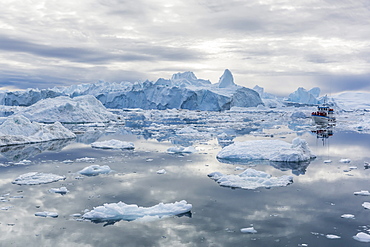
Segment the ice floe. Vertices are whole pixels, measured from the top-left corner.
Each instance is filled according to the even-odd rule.
[[[166,174],[166,170],[165,169],[161,169],[156,172],[158,174]]]
[[[0,126],[0,146],[34,143],[56,140],[76,138],[76,135],[66,128],[60,123],[56,122],[53,124],[41,124],[36,122],[32,122],[27,118],[21,115],[17,116],[8,117]]]
[[[69,192],[67,188],[63,186],[64,187],[56,188],[52,188],[48,190],[53,193],[65,194]]]
[[[95,176],[101,174],[107,174],[113,171],[111,169],[108,165],[101,165],[103,166],[97,165],[92,165],[87,167],[86,167],[79,171],[78,173],[82,175],[91,176]]]
[[[272,177],[271,175],[264,172],[249,168],[243,172],[237,175],[225,175],[219,172],[215,172],[208,174],[208,178],[209,177],[214,180],[222,186],[235,188],[248,189],[254,189],[262,187],[268,188],[275,187],[279,187],[286,186],[293,183],[293,177],[291,176],[284,175],[280,177]]]
[[[39,212],[35,213],[35,216],[46,217],[56,218],[58,217],[58,213],[54,212],[42,211],[44,212]]]
[[[55,182],[57,181],[66,179],[66,177],[50,173],[33,172],[29,172],[31,173],[28,173],[21,175],[15,179],[12,183],[14,184],[23,185],[32,185],[45,184]]]
[[[327,233],[326,238],[331,239],[340,239],[341,237],[337,235],[332,234],[328,234]]]
[[[356,240],[362,242],[370,242],[370,235],[366,233],[362,232],[357,233],[355,236],[352,237]]]
[[[127,204],[123,202],[113,203],[108,203],[101,206],[96,207],[92,210],[83,214],[82,218],[87,219],[93,221],[99,222],[120,221],[120,220],[131,221],[136,220],[140,218],[147,217],[151,217],[162,218],[168,216],[174,216],[184,214],[190,212],[193,206],[184,200],[178,202],[172,203],[160,203],[154,206],[150,207],[140,207],[135,204]]]
[[[234,160],[266,160],[284,162],[297,162],[306,161],[311,159],[315,157],[311,152],[306,141],[297,137],[292,142],[292,144],[281,140],[260,140],[240,142],[235,142],[235,143],[225,147],[217,154],[217,158],[221,159]]]
[[[113,140],[109,140],[97,142],[90,143],[93,148],[108,149],[133,149],[135,148],[134,143],[130,142],[128,142],[112,139]]]
[[[350,163],[351,161],[352,160],[345,158],[343,158],[339,160],[339,162],[344,163]]]
[[[344,214],[340,216],[342,217],[340,218],[353,219],[356,217],[352,214]]]
[[[192,146],[188,147],[184,147],[180,146],[178,147],[171,147],[167,149],[167,153],[175,154],[176,153],[194,153],[198,151]]]
[[[246,228],[243,228],[239,230],[243,233],[253,233],[251,234],[257,233],[257,230],[254,229],[254,227],[250,227]]]
[[[369,209],[370,209],[370,202],[364,202],[362,205],[364,208]]]
[[[107,122],[111,120],[117,120],[117,116],[106,109],[101,102],[91,95],[78,96],[80,97],[71,98],[66,96],[62,96],[54,98],[43,99],[32,105],[24,109],[18,113],[23,115],[33,121],[48,123],[53,123],[57,121],[64,123],[80,123],[103,122]]]
[[[354,192],[354,195],[369,196],[370,196],[370,192],[365,190],[362,190],[358,192]]]

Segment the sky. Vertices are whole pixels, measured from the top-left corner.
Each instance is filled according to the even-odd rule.
[[[156,80],[160,78],[170,79],[173,73],[192,71],[199,79],[208,79],[213,83],[217,83],[224,70],[229,69],[232,73],[236,84],[251,88],[259,84],[266,92],[284,96],[301,87],[308,89],[319,86],[324,95],[348,90],[359,91],[370,91],[370,1],[366,0],[184,0],[64,0],[3,0],[0,12],[0,90],[14,90],[32,88],[47,88],[85,83],[92,83],[102,80],[110,82]]]

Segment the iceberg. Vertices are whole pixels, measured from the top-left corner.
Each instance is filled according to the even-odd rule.
[[[134,143],[130,142],[127,142],[113,139],[111,140],[103,141],[99,142],[95,142],[91,143],[91,146],[94,148],[107,149],[134,149]]]
[[[66,96],[62,96],[54,98],[43,99],[32,105],[18,112],[32,121],[47,123],[53,123],[57,121],[63,123],[80,123],[103,122],[107,122],[111,120],[117,120],[118,116],[110,112],[93,96],[90,95],[80,96],[81,97],[71,98]]]
[[[92,165],[87,167],[86,167],[78,172],[79,174],[89,176],[95,176],[101,174],[107,174],[111,172],[112,171],[110,167],[107,165],[101,165],[103,166],[97,165]]]
[[[293,183],[293,177],[291,176],[284,175],[280,177],[272,177],[271,175],[264,172],[249,168],[243,172],[237,175],[225,175],[219,172],[215,172],[208,174],[208,178],[209,177],[214,180],[222,186],[234,188],[249,189],[256,189],[262,187],[268,188],[275,187],[279,187],[286,186]]]
[[[58,213],[54,212],[50,212],[44,211],[43,212],[39,212],[35,213],[35,216],[45,217],[49,217],[56,218],[58,217]]]
[[[47,173],[35,172],[31,172],[19,176],[12,182],[13,184],[24,185],[34,185],[45,184],[59,181],[60,180],[64,180],[67,178],[64,176],[60,176],[55,174]]]
[[[362,232],[357,233],[354,237],[353,235],[353,239],[354,239],[361,242],[370,242],[370,235],[366,233]]]
[[[53,98],[64,95],[63,93],[50,89],[26,89],[28,90],[20,91],[14,91],[16,92],[6,91],[0,92],[0,105],[13,106],[29,106],[37,102],[42,99],[49,98]]]
[[[32,122],[27,118],[21,115],[8,117],[0,126],[0,146],[12,145],[21,144],[26,144],[49,141],[55,140],[68,139],[76,138],[76,135],[69,130],[64,127],[60,122],[56,122],[52,124],[43,124],[35,122]]]
[[[292,144],[281,140],[261,140],[241,142],[235,142],[235,143],[225,147],[217,154],[217,158],[221,159],[232,160],[267,160],[281,162],[296,162],[307,161],[315,157],[311,152],[306,141],[297,137],[292,142]]]
[[[187,213],[191,211],[192,205],[188,203],[184,200],[178,202],[172,203],[160,203],[154,206],[150,207],[140,207],[134,204],[127,204],[123,202],[113,203],[107,203],[102,206],[95,207],[94,209],[84,214],[82,218],[97,222],[105,222],[125,220],[126,221],[133,221],[145,217],[155,217],[160,218],[179,215]]]
[[[167,153],[171,154],[188,153],[194,153],[198,151],[192,146],[188,147],[184,147],[180,146],[178,147],[171,147],[167,149]]]
[[[317,104],[321,103],[319,99],[318,99],[320,92],[320,88],[316,87],[308,91],[302,87],[299,87],[297,90],[289,95],[287,100],[291,102],[299,103],[304,104],[309,104],[314,105],[312,104]]]
[[[252,233],[253,234],[258,232],[253,228],[255,227],[247,227],[249,228],[244,228],[240,229],[241,233]]]

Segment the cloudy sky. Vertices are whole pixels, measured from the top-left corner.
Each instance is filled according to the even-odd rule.
[[[324,93],[333,93],[346,90],[370,91],[370,1],[365,0],[183,0],[31,0],[2,0],[0,11],[0,90],[8,89],[43,88],[101,81],[135,81],[148,79],[169,78],[176,72],[193,71],[197,77],[216,83],[226,68],[230,69],[237,84],[252,88],[256,85],[264,87],[266,92],[282,95],[287,95],[301,86],[309,89],[318,85]]]

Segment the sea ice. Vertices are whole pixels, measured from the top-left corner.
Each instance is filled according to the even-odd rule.
[[[352,214],[344,214],[340,216],[342,217],[340,218],[353,219],[356,217]]]
[[[253,234],[258,232],[253,228],[255,227],[250,227],[246,228],[243,228],[239,230],[243,233],[253,233]]]
[[[339,162],[344,163],[350,163],[351,161],[352,160],[345,158],[343,158],[339,160]]]
[[[83,214],[82,218],[100,222],[125,220],[127,221],[131,221],[148,216],[162,218],[162,217],[180,215],[188,212],[192,209],[192,205],[187,203],[184,199],[183,201],[172,203],[160,203],[154,206],[150,207],[140,207],[134,204],[130,205],[122,202],[114,203],[108,203],[101,206],[96,207],[92,210]]]
[[[225,175],[219,172],[215,172],[208,174],[208,178],[209,177],[214,180],[222,186],[230,187],[234,188],[251,189],[255,189],[261,187],[269,188],[274,187],[279,187],[286,186],[293,183],[293,177],[291,176],[284,175],[280,177],[273,177],[269,174],[249,168],[243,172],[238,175]]]
[[[362,190],[358,192],[354,192],[354,195],[369,196],[370,195],[369,191],[363,190]]]
[[[113,140],[109,140],[97,142],[90,143],[93,148],[110,149],[134,149],[134,143],[130,142],[128,142],[112,139]]]
[[[66,96],[62,96],[54,98],[43,99],[19,112],[18,114],[21,114],[33,121],[48,123],[53,123],[57,121],[64,123],[79,123],[102,122],[107,122],[111,120],[117,120],[117,116],[110,112],[92,95],[78,96],[80,97],[71,98]]]
[[[39,212],[35,213],[35,216],[45,217],[49,217],[56,218],[58,217],[58,213],[54,212],[50,212],[44,211],[43,212]]]
[[[356,240],[362,242],[370,242],[370,235],[366,233],[362,232],[357,233],[355,236],[352,237]]]
[[[64,127],[61,123],[57,122],[53,124],[41,124],[36,122],[32,122],[27,118],[23,116],[19,115],[20,116],[12,116],[7,118],[5,122],[0,125],[0,146],[34,143],[55,140],[67,139],[76,138],[76,135],[69,130]]]
[[[184,147],[180,146],[181,147],[171,147],[167,149],[167,153],[173,154],[178,153],[194,153],[198,151],[192,146],[188,147]]]
[[[327,234],[326,237],[326,238],[331,239],[339,239],[342,237],[335,235],[331,234]]]
[[[158,174],[166,174],[166,170],[165,169],[161,169],[156,172]]]
[[[13,184],[24,185],[32,185],[45,184],[62,180],[66,179],[66,177],[65,176],[61,176],[49,173],[31,172],[29,173],[28,173],[21,175],[12,182]]]
[[[239,142],[235,142],[235,143],[225,147],[217,154],[217,158],[221,159],[238,160],[265,160],[285,162],[297,162],[306,161],[311,159],[315,157],[311,152],[306,141],[297,137],[293,140],[292,144],[281,140],[262,140]]]
[[[48,190],[53,193],[65,194],[69,192],[67,188],[65,187],[61,187],[59,188],[52,188]]]
[[[80,174],[88,176],[95,176],[101,174],[107,174],[111,172],[112,171],[110,167],[107,165],[101,165],[103,166],[97,165],[92,165],[87,167],[86,167],[78,172]]]

